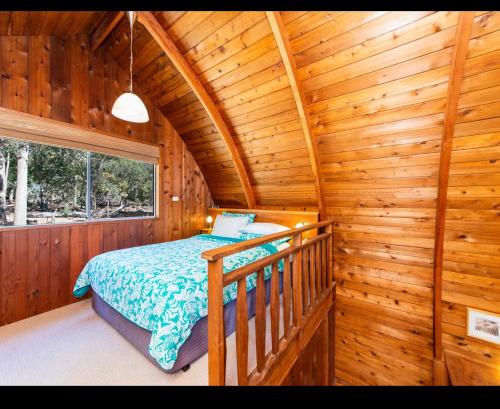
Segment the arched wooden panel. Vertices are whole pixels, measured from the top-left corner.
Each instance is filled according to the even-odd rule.
[[[260,12],[163,12],[154,14],[193,70],[221,113],[234,139],[249,177],[257,206],[303,208],[317,208],[317,197],[307,148],[290,84],[265,13]],[[245,202],[237,172],[218,132],[199,101],[174,67],[148,39],[146,34],[138,32],[136,43],[137,58],[143,61],[137,72],[138,81],[167,116],[183,138],[203,171],[216,202],[223,205],[242,206]],[[115,47],[118,60],[126,63],[125,53],[119,50],[122,39],[112,36],[104,45],[113,56]]]
[[[317,148],[327,214],[336,221],[335,275],[338,282],[336,345],[337,379],[339,384],[433,384],[434,330],[433,319],[438,317],[433,302],[434,253],[442,254],[435,241],[441,142],[447,123],[448,92],[454,64],[458,16],[457,12],[321,12],[281,12],[296,70]],[[227,125],[248,175],[257,205],[264,208],[316,209],[318,203],[313,169],[290,80],[265,12],[157,12],[153,13],[207,91]],[[500,13],[482,11],[474,14],[456,113],[447,194],[444,236],[441,328],[443,349],[489,367],[498,365],[499,350],[493,345],[465,336],[465,315],[467,306],[496,312],[499,299],[498,218],[498,157],[500,62]],[[109,115],[110,103],[127,84],[126,72],[117,67],[128,68],[128,23],[122,18],[93,56],[83,46],[67,46],[63,40],[33,37],[32,43],[21,38],[6,45],[0,57],[2,73],[1,99],[7,95],[9,107],[104,129],[109,129],[145,140],[156,140],[157,129],[139,125],[125,126]],[[216,203],[230,207],[247,207],[240,179],[223,139],[189,84],[142,25],[135,24],[135,81],[151,102],[168,118],[185,142],[172,149],[182,157],[189,149],[205,177]],[[107,14],[90,12],[78,23],[70,13],[34,12],[0,12],[0,33],[60,34],[66,31],[85,36],[94,33]],[[44,67],[26,81],[26,67],[37,61],[43,66],[51,54],[64,62],[52,71]],[[182,169],[166,167],[176,182],[164,189],[178,191]],[[37,58],[26,58],[26,49]],[[74,65],[64,58],[69,52]]]
[[[336,376],[342,384],[415,384],[428,385],[433,383],[433,240],[440,144],[443,128],[444,111],[458,14],[443,12],[326,12],[304,14],[286,24],[312,122],[312,130],[317,138],[328,214],[335,219],[336,241],[337,317]]]
[[[229,153],[234,166],[242,186],[247,204],[249,208],[255,208],[255,201],[246,170],[234,142],[233,138],[218,109],[211,98],[208,94],[191,67],[167,33],[160,24],[154,15],[150,12],[139,12],[138,16],[138,20],[146,29],[151,35],[160,47],[167,55],[198,98],[213,124],[221,136],[226,148]]]
[[[306,109],[306,105],[301,83],[297,77],[297,71],[294,57],[290,45],[288,35],[284,26],[283,20],[279,12],[266,12],[270,24],[287,73],[294,97],[306,142],[315,183],[317,196],[319,214],[321,219],[325,218],[326,207],[324,201],[324,196],[321,172],[319,164],[317,145],[316,139],[312,133],[309,116]]]
[[[167,117],[188,145],[191,152],[206,176],[215,168],[216,177],[206,177],[216,203],[239,207],[248,207],[245,193],[230,154],[224,145],[224,141],[192,89],[165,53],[141,24],[136,24],[134,38],[135,59],[134,68],[135,81],[144,90]],[[155,17],[187,60],[191,61],[187,43],[200,41],[208,30],[215,30],[238,13],[230,12],[215,13],[209,12],[155,12]],[[122,21],[102,46],[124,67],[128,64],[128,55],[127,51],[128,37],[127,22]],[[209,147],[190,143],[191,135],[200,136],[206,129],[209,133],[208,139],[217,143],[217,150],[211,150]]]

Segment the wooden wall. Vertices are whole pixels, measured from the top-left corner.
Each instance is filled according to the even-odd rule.
[[[500,384],[500,346],[466,336],[466,306],[500,314],[500,17],[499,12],[476,18],[472,27],[460,96],[452,148],[445,229],[443,263],[443,286],[442,305],[443,347],[446,354],[451,352],[476,362],[476,370],[468,372],[468,382],[473,375],[479,383]],[[465,364],[471,368],[475,364]]]
[[[76,301],[71,292],[77,276],[86,262],[94,255],[110,250],[182,238],[196,233],[204,224],[206,209],[211,203],[211,197],[202,173],[180,137],[150,100],[139,92],[148,107],[151,121],[146,124],[131,124],[117,119],[110,114],[112,105],[117,96],[127,89],[128,73],[121,69],[103,50],[94,54],[89,51],[87,41],[76,37],[64,38],[45,36],[0,36],[0,106],[109,132],[163,145],[160,167],[160,218],[153,219],[117,221],[76,225],[65,225],[29,228],[0,228],[0,326]],[[170,200],[175,195],[181,199],[177,202]]]
[[[77,277],[88,260],[94,256],[103,252],[161,241],[161,230],[157,231],[155,236],[155,223],[152,219],[128,221],[92,223],[83,225],[66,225],[9,229],[0,231],[0,325],[8,324],[79,300],[71,295]]]
[[[335,221],[336,236],[335,257],[335,276],[338,281],[337,306],[336,373],[339,384],[369,384],[428,385],[433,383],[433,259],[437,187],[444,114],[458,18],[457,12],[309,12],[283,13],[306,99],[319,152],[328,213]],[[498,220],[498,214],[490,212],[488,222],[478,223],[479,215],[474,209],[494,210],[495,182],[494,163],[498,142],[493,134],[483,136],[484,143],[474,138],[464,139],[456,150],[477,147],[483,156],[476,156],[491,173],[491,177],[470,175],[450,177],[449,203],[460,208],[467,205],[473,221],[449,221],[447,225],[447,241],[444,299],[457,302],[457,292],[462,291],[462,304],[467,304],[463,297],[482,294],[491,301],[481,301],[485,310],[498,300],[498,289],[493,281],[482,282],[482,288],[471,285],[474,278],[453,275],[457,265],[484,253],[483,263],[497,269],[498,239],[492,219]],[[479,75],[464,82],[457,129],[461,136],[492,133],[491,123],[474,122],[495,116],[498,75],[494,70],[496,31],[499,27],[498,13],[478,12],[475,18],[469,52],[468,75]],[[453,169],[464,169],[465,153],[453,152]],[[463,334],[463,306],[455,306],[455,320],[459,315]],[[492,348],[484,349],[477,349],[478,354],[488,353]],[[465,166],[469,173],[484,171]],[[476,91],[487,87],[487,80],[492,82],[491,89]],[[482,62],[472,57],[484,54]],[[445,339],[450,343],[449,329]],[[455,344],[464,341],[454,337]]]

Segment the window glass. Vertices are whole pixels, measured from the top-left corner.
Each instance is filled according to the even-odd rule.
[[[154,165],[134,160],[110,156],[102,154],[91,153],[91,169],[92,191],[91,198],[92,218],[138,217],[154,215]]]

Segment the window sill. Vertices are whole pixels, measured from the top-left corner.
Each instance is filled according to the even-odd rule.
[[[157,216],[147,216],[145,217],[127,217],[104,219],[94,219],[82,222],[78,222],[58,223],[54,224],[32,225],[6,226],[4,227],[0,226],[0,234],[3,232],[20,230],[31,229],[59,228],[64,227],[82,226],[89,225],[96,225],[110,223],[119,223],[131,221],[157,221],[162,220]]]

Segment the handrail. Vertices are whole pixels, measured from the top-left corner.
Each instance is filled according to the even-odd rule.
[[[297,235],[298,234],[330,225],[332,222],[330,219],[325,221],[311,224],[298,228],[288,230],[281,232],[268,235],[254,239],[252,239],[222,247],[209,250],[202,253],[202,258],[209,261],[214,261],[224,257],[255,247],[266,244],[281,238]]]
[[[286,257],[300,249],[300,248],[293,246],[286,249],[264,258],[238,268],[224,275],[223,280],[223,285],[226,286],[247,276],[249,271],[257,271],[282,259]]]
[[[223,288],[231,284],[237,284],[236,328],[237,376],[239,385],[279,383],[292,367],[311,338],[316,333],[319,323],[327,318],[329,331],[333,331],[330,324],[332,314],[331,309],[334,297],[333,264],[333,220],[328,220],[238,243],[203,252],[202,257],[208,261],[208,341],[209,385],[224,385],[226,376],[226,345],[223,303]],[[263,245],[284,237],[290,237],[292,242],[290,247],[228,272],[224,272],[224,258],[233,254]],[[255,343],[257,368],[248,375],[249,322],[249,312],[247,304],[247,277],[256,273],[255,294]],[[266,294],[264,278],[266,268],[270,268],[270,291],[269,296],[270,314],[271,351],[266,354]],[[302,236],[304,232],[318,233],[303,241]],[[280,260],[284,260],[282,278],[280,278],[279,266]],[[278,328],[282,325],[284,333],[281,337]],[[279,294],[282,285],[282,302]],[[282,324],[280,318],[283,313]]]

